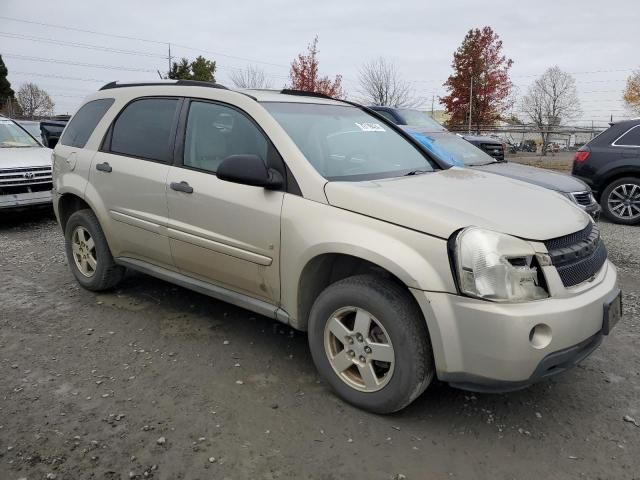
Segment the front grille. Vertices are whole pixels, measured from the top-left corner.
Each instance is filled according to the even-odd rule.
[[[29,167],[6,169],[0,169],[0,195],[24,193],[51,190],[52,186],[52,168],[47,166],[45,167]]]
[[[592,201],[590,192],[579,192],[575,193],[572,193],[573,198],[575,199],[576,203],[582,206],[587,206],[591,205]]]
[[[599,229],[595,224],[589,223],[583,230],[544,242],[548,250],[552,263],[556,268],[565,287],[575,286],[593,277],[603,266],[607,258],[607,250],[600,236]]]
[[[503,148],[501,144],[486,143],[482,143],[480,146],[481,149],[491,156],[495,158],[500,160],[504,159],[504,152]]]

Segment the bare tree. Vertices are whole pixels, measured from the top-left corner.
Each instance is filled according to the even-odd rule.
[[[382,57],[378,57],[363,65],[360,70],[359,75],[359,87],[358,91],[362,97],[362,102],[381,106],[402,107],[406,107],[415,105],[419,102],[413,96],[413,92],[410,84],[402,79],[394,62],[387,60]]]
[[[32,118],[38,116],[45,116],[53,114],[54,103],[48,93],[32,83],[25,83],[18,90],[16,97],[24,115]]]
[[[230,78],[236,88],[263,89],[273,88],[271,82],[266,76],[264,71],[252,65],[248,65],[245,69],[239,70],[233,70],[230,74]]]
[[[574,77],[555,66],[548,69],[529,88],[523,100],[523,111],[540,131],[542,143],[542,155],[546,155],[547,146],[549,142],[550,135],[565,121],[576,117],[581,112]]]

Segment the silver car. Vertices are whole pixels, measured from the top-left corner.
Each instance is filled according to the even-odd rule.
[[[410,135],[357,105],[299,91],[232,91],[218,85],[177,81],[128,85],[111,82],[86,100],[67,126],[54,152],[54,207],[66,240],[66,251],[73,276],[88,290],[103,290],[115,287],[128,267],[268,316],[307,333],[312,357],[322,377],[345,401],[374,412],[387,413],[402,409],[423,392],[434,378],[471,390],[503,391],[521,388],[569,368],[590,354],[620,319],[621,306],[615,271],[593,220],[568,199],[540,187],[490,173],[449,166],[430,156]]]
[[[51,194],[52,182],[51,178],[52,164],[51,156],[52,150],[44,147],[23,128],[14,121],[0,116],[0,211],[14,210],[28,208],[47,206],[51,205]]]

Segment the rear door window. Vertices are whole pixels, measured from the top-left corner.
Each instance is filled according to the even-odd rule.
[[[625,146],[640,147],[640,125],[636,125],[638,126],[633,127],[617,140],[615,142],[615,146]]]
[[[171,134],[177,119],[179,100],[175,98],[147,98],[133,101],[125,107],[115,121],[112,127],[110,145],[108,149],[111,153],[124,155],[162,162],[170,162],[173,156],[172,149],[173,139]]]
[[[93,131],[106,112],[115,101],[111,98],[105,98],[91,101],[82,106],[69,122],[60,140],[60,144],[78,148],[84,148]]]

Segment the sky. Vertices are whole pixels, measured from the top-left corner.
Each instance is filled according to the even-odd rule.
[[[575,76],[582,113],[573,123],[579,125],[604,125],[611,119],[630,117],[621,99],[627,76],[640,67],[640,5],[637,0],[539,0],[532,2],[457,0],[440,1],[416,0],[395,1],[367,0],[309,2],[301,0],[240,1],[198,0],[65,0],[0,0],[0,49],[15,91],[25,82],[32,82],[49,92],[56,104],[55,113],[73,113],[85,97],[109,81],[151,80],[168,70],[168,44],[173,57],[195,58],[199,54],[218,62],[217,82],[230,85],[229,72],[251,65],[261,68],[276,88],[287,84],[290,62],[318,35],[321,73],[333,76],[340,73],[348,96],[358,98],[358,73],[364,63],[380,56],[392,61],[428,110],[433,99],[438,110],[438,97],[446,94],[442,85],[451,72],[452,55],[469,29],[489,25],[502,37],[505,55],[514,61],[510,76],[520,96],[543,70],[555,65]],[[521,109],[517,101],[513,113],[519,114]]]

